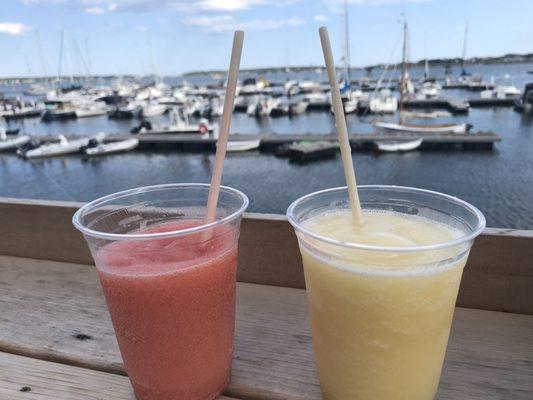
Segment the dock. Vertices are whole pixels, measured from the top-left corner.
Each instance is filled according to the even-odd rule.
[[[468,99],[469,106],[474,108],[491,107],[513,107],[515,103],[516,98],[505,98],[501,99],[497,98],[489,98],[485,99],[481,98]]]
[[[374,150],[374,141],[409,141],[422,138],[423,142],[420,149],[425,150],[492,150],[495,143],[499,142],[503,139],[496,133],[488,131],[480,131],[469,133],[459,134],[413,133],[407,132],[395,133],[391,132],[359,133],[349,133],[349,139],[352,149],[356,151],[367,151]],[[171,150],[175,149],[197,151],[215,151],[217,140],[211,135],[203,138],[197,134],[142,134],[138,135],[124,134],[108,134],[104,142],[111,142],[125,140],[131,138],[139,138],[139,145],[136,151],[153,150]],[[331,133],[323,134],[308,134],[310,133],[280,135],[272,134],[262,135],[235,133],[230,136],[231,141],[248,140],[260,140],[259,151],[270,152],[276,152],[280,146],[300,142],[319,142],[326,141],[337,142],[338,138],[336,134]],[[59,140],[57,135],[34,136],[33,139],[45,142],[53,142]],[[67,135],[69,141],[80,136]]]
[[[464,114],[468,114],[469,110],[469,103],[461,99],[455,98],[437,98],[433,99],[409,100],[404,101],[404,107],[407,109],[444,109],[450,112],[455,115]]]
[[[501,137],[493,132],[478,132],[462,134],[427,134],[405,133],[398,134],[388,133],[349,134],[350,145],[355,150],[364,151],[373,150],[375,141],[412,140],[420,138],[424,139],[421,149],[430,150],[491,150],[496,142],[501,141]],[[216,144],[216,139],[210,137],[203,139],[198,135],[190,134],[145,134],[137,136],[140,142],[138,149],[143,150],[168,149],[210,150],[214,151]],[[303,134],[281,135],[266,135],[232,134],[230,140],[261,140],[260,151],[273,152],[281,145],[302,141],[314,142],[325,141],[338,141],[337,134]],[[114,135],[108,136],[107,141],[125,140],[132,135]]]

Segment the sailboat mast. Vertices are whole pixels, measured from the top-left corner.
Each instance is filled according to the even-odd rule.
[[[461,63],[462,72],[463,74],[466,72],[464,68],[464,63],[466,55],[467,44],[468,30],[468,21],[465,25],[465,30],[464,37],[462,54]]]
[[[345,55],[344,59],[345,63],[345,73],[348,84],[350,83],[350,62],[351,64],[350,55],[350,51],[349,32],[348,5],[348,1],[346,0],[344,2],[344,16],[345,38]]]
[[[424,39],[424,55],[425,63],[424,78],[427,79],[429,78],[429,67],[427,55],[427,45],[426,36]]]
[[[61,28],[60,41],[60,48],[58,66],[58,79],[57,77],[58,83],[58,92],[62,91],[61,90],[61,75],[62,61],[63,55],[64,35],[64,30],[65,29]]]
[[[406,88],[407,60],[407,24],[408,23],[404,22],[403,35],[403,39],[402,62],[402,67],[400,85],[400,119],[403,111],[404,92]]]

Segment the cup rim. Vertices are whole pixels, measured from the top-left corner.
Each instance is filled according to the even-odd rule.
[[[167,189],[186,188],[209,188],[211,184],[197,183],[173,183],[171,184],[162,184],[145,186],[121,191],[98,198],[84,205],[77,210],[72,218],[72,222],[75,228],[82,232],[84,235],[109,240],[134,240],[157,239],[180,236],[193,233],[201,232],[232,221],[243,214],[249,204],[249,199],[244,193],[236,189],[226,186],[221,185],[220,190],[234,194],[241,198],[242,203],[238,210],[223,218],[207,224],[203,224],[190,228],[165,232],[144,234],[118,234],[105,232],[88,228],[81,221],[82,216],[111,200],[138,194]]]
[[[456,197],[435,191],[424,189],[403,186],[389,185],[358,185],[357,189],[383,189],[421,193],[436,196],[458,204],[476,215],[478,222],[472,231],[463,235],[458,238],[451,240],[429,245],[411,246],[382,246],[370,245],[354,242],[348,242],[330,238],[313,232],[303,227],[301,223],[297,222],[294,215],[295,209],[301,202],[318,195],[331,192],[347,190],[347,186],[331,188],[311,193],[299,198],[290,204],[286,214],[289,222],[294,228],[296,232],[299,232],[325,243],[361,250],[384,252],[404,253],[428,251],[438,250],[459,245],[474,239],[482,232],[486,225],[486,219],[479,209],[467,202]]]

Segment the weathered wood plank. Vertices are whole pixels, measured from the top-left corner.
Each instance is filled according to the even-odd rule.
[[[533,315],[533,303],[529,295],[533,292],[533,231],[525,231],[488,228],[475,242],[464,275],[457,304],[464,307],[528,314]],[[81,203],[27,200],[0,199],[0,254],[6,255],[85,264],[92,264],[92,259],[81,234],[74,229],[70,219]],[[302,266],[296,238],[292,228],[283,216],[267,214],[246,214],[242,226],[240,245],[238,280],[244,282],[299,288],[305,288]]]
[[[122,364],[95,270],[84,265],[67,264],[2,256],[0,260],[0,306],[2,310],[0,329],[0,350],[110,372],[123,373]],[[296,289],[241,283],[238,287],[237,328],[232,380],[227,395],[253,399],[279,399],[308,400],[321,399],[314,367],[310,334],[306,312],[305,291]],[[500,400],[506,399],[521,400],[530,399],[533,392],[533,316],[457,308],[438,400],[467,399]],[[91,336],[88,340],[75,339],[78,334]]]
[[[135,400],[128,377],[98,371],[45,361],[27,357],[0,352],[0,398],[14,400]],[[217,400],[236,400],[221,395]]]

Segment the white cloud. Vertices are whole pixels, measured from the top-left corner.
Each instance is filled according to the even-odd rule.
[[[158,9],[173,9],[184,12],[213,11],[231,12],[236,11],[246,10],[258,5],[282,7],[309,0],[21,0],[28,5],[40,3],[45,3],[57,5],[63,5],[83,10],[97,8],[106,11],[128,11],[141,12],[152,11]]]
[[[204,0],[199,2],[199,7],[205,10],[230,11],[240,10],[244,10],[249,8],[254,5],[261,4],[265,1],[261,0]]]
[[[84,9],[85,14],[86,13],[96,15],[101,15],[105,13],[105,11],[103,8],[99,7],[88,7]]]
[[[313,17],[314,21],[321,22],[328,20],[328,17],[324,15],[316,15]]]
[[[433,0],[348,0],[348,3],[353,4],[360,5],[377,6],[397,4],[416,3],[435,1]],[[340,1],[336,0],[327,0],[331,3],[340,3]]]
[[[147,27],[143,25],[138,25],[133,28],[137,31],[142,32],[147,32]]]
[[[30,26],[21,23],[7,22],[0,22],[0,33],[3,33],[11,35],[16,36],[23,34],[26,30],[30,29]]]
[[[185,22],[189,25],[200,26],[207,32],[221,32],[232,31],[236,29],[249,30],[266,30],[277,29],[286,26],[297,26],[302,24],[306,21],[296,17],[285,19],[258,19],[247,21],[238,21],[233,15],[219,15],[211,17],[205,16],[196,16],[186,17]]]

